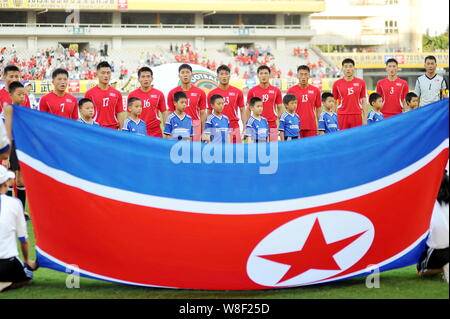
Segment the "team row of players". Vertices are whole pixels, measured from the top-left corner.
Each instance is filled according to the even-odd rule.
[[[221,95],[223,102],[223,114],[228,118],[230,129],[239,131],[239,119],[246,128],[252,114],[250,104],[246,105],[242,91],[230,85],[230,69],[224,65],[217,69],[219,86],[211,91],[207,98],[205,92],[191,84],[192,70],[190,65],[184,64],[179,67],[179,77],[181,85],[170,91],[167,97],[167,105],[163,93],[152,86],[154,72],[148,67],[141,68],[137,74],[141,87],[129,94],[128,102],[135,98],[140,101],[142,111],[137,117],[145,123],[147,135],[162,137],[160,114],[166,124],[171,113],[176,111],[175,93],[183,91],[186,96],[185,113],[191,118],[197,138],[204,137],[205,126],[214,114],[212,99],[213,95]],[[102,126],[118,129],[122,129],[125,124],[132,126],[144,125],[139,120],[133,119],[133,113],[123,107],[121,93],[109,85],[111,78],[111,66],[106,62],[102,62],[97,65],[98,85],[86,92],[85,98],[90,100],[93,107],[93,120]],[[365,82],[361,79],[354,77],[355,65],[353,60],[347,59],[342,62],[344,77],[334,83],[332,95],[339,103],[337,107],[337,116],[328,113],[329,117],[337,118],[337,126],[342,130],[367,123],[368,116],[367,111],[367,92]],[[299,137],[317,136],[318,131],[317,122],[328,115],[322,113],[321,91],[309,83],[310,69],[304,65],[297,68],[298,84],[290,88],[286,94],[296,96],[296,113],[301,121]],[[268,130],[276,133],[271,135],[270,140],[277,140],[278,120],[288,117],[284,112],[288,105],[282,102],[282,93],[278,88],[270,84],[270,69],[264,65],[257,69],[259,84],[248,92],[247,100],[250,102],[254,97],[260,98],[263,106],[261,116],[267,120]],[[66,92],[68,80],[67,70],[57,69],[52,74],[54,91],[42,97],[40,101],[40,110],[65,117],[76,119],[80,116],[81,121],[90,122],[91,120],[78,110],[76,98]],[[408,93],[408,83],[397,76],[398,64],[395,59],[389,59],[387,63],[388,77],[378,82],[377,91],[382,97],[383,103],[381,112],[385,118],[401,113],[407,108],[406,97]],[[6,88],[0,91],[0,108],[5,103],[12,103],[10,95],[6,90],[12,82],[19,80],[19,70],[14,66],[6,66],[3,76],[6,81]],[[436,58],[428,57],[425,63],[432,61],[436,66]],[[26,95],[22,104],[29,107],[29,101]],[[439,83],[440,87],[446,86],[445,81]],[[421,88],[419,80],[415,91]]]

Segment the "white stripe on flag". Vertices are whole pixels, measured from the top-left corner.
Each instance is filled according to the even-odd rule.
[[[102,197],[127,203],[162,209],[186,212],[210,214],[243,215],[276,213],[304,209],[332,204],[363,196],[382,189],[402,180],[411,175],[429,163],[445,149],[449,147],[449,139],[448,138],[428,154],[416,162],[405,168],[388,176],[382,178],[362,185],[347,189],[330,193],[294,199],[262,202],[244,202],[234,203],[199,201],[169,198],[165,197],[138,193],[95,183],[79,178],[64,171],[53,168],[17,149],[17,154],[20,160],[37,171],[54,179],[59,182]]]

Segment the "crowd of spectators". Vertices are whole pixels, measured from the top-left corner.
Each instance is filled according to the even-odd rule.
[[[56,48],[41,49],[28,58],[22,58],[14,46],[0,48],[0,70],[9,64],[18,66],[22,71],[21,77],[25,80],[50,80],[52,70],[58,68],[66,69],[69,73],[69,78],[75,80],[92,80],[96,78],[95,66],[100,62],[106,60],[111,64],[114,77],[120,79],[127,79],[141,67],[145,65],[153,67],[172,62],[198,64],[215,72],[218,66],[225,64],[232,70],[232,77],[246,79],[255,77],[257,68],[262,65],[270,66],[272,78],[295,77],[295,69],[283,72],[275,63],[276,59],[271,53],[270,46],[265,49],[241,46],[234,53],[233,61],[227,63],[210,58],[206,50],[196,50],[189,42],[183,43],[170,44],[168,51],[159,53],[140,52],[136,66],[129,70],[130,63],[126,64],[123,60],[115,61],[100,51],[92,49],[88,50],[84,49],[79,52],[73,48],[65,48],[60,45]],[[312,77],[334,77],[339,76],[339,71],[326,66],[322,59],[315,63],[307,62],[309,55],[308,49],[295,48],[292,53],[305,61],[300,62],[309,65]]]

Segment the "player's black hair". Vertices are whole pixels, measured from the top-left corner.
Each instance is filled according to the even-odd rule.
[[[140,77],[141,73],[146,72],[150,72],[152,77],[153,77],[153,72],[151,68],[149,67],[143,66],[145,67],[140,68],[138,71],[138,78]]]
[[[259,72],[263,70],[268,70],[268,71],[270,75],[271,71],[270,68],[266,65],[262,65],[258,67],[257,70],[257,74],[261,73]]]
[[[20,72],[18,67],[14,65],[8,65],[4,68],[3,75],[6,76],[8,72]]]
[[[13,94],[14,91],[19,88],[24,88],[24,86],[21,82],[17,81],[15,81],[10,84],[8,88],[8,92],[11,94]]]
[[[355,66],[355,62],[354,60],[350,58],[347,58],[342,61],[342,66],[344,66],[344,64],[350,63],[354,66]]]
[[[304,70],[310,72],[310,68],[306,65],[300,65],[297,69],[297,74],[300,70]]]
[[[295,95],[293,94],[288,94],[283,97],[283,104],[288,106],[289,102],[293,101],[297,101],[297,99]]]
[[[91,99],[87,98],[83,98],[79,100],[78,105],[79,109],[81,109],[84,104],[88,102],[89,102],[93,103]]]
[[[426,57],[424,61],[426,63],[427,60],[434,60],[435,63],[437,63],[437,60],[435,56],[430,55]]]
[[[406,95],[405,99],[408,104],[411,102],[412,98],[418,97],[414,92],[410,92]]]
[[[249,106],[252,107],[257,103],[255,102],[262,102],[262,99],[258,97],[252,97],[249,102]]]
[[[188,64],[184,64],[180,65],[180,66],[178,70],[179,74],[181,71],[181,70],[186,69],[190,70],[191,74],[192,72],[192,67]]]
[[[210,99],[210,104],[213,105],[217,99],[223,99],[223,96],[222,96],[218,94],[215,94],[211,96]]]
[[[390,63],[396,63],[394,64],[398,65],[398,61],[396,59],[392,58],[388,59],[386,62],[386,66]]]
[[[448,204],[450,201],[450,193],[449,186],[450,188],[449,181],[449,175],[448,175],[446,170],[445,169],[444,174],[441,183],[441,185],[438,193],[437,200],[439,203],[440,204],[444,203]]]
[[[378,93],[375,92],[373,93],[369,96],[369,101],[370,105],[374,105],[372,104],[374,103],[380,98],[382,98],[382,96]]]
[[[110,64],[106,61],[101,61],[103,62],[98,63],[97,68],[96,66],[97,71],[101,69],[99,68],[110,68],[108,69],[112,70],[112,68]]]
[[[187,99],[187,95],[183,92],[182,91],[178,91],[174,93],[174,102],[178,102],[181,98]]]
[[[321,96],[321,99],[324,104],[327,99],[328,98],[330,97],[334,99],[334,97],[332,93],[328,92],[324,92]]]
[[[222,65],[218,67],[217,70],[217,74],[219,74],[219,72],[223,70],[223,71],[227,71],[228,73],[232,73],[231,72],[230,68],[226,65]]]
[[[69,75],[69,74],[67,70],[60,68],[55,69],[52,73],[52,79],[54,79],[60,74],[65,74],[67,77],[68,79]]]
[[[140,99],[136,97],[133,97],[129,98],[127,102],[127,106],[130,107],[134,102],[139,101],[140,101]]]

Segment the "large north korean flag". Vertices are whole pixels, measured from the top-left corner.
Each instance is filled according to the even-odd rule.
[[[84,276],[127,284],[176,288],[241,290],[299,286],[333,281],[369,274],[375,267],[382,271],[415,264],[427,237],[430,219],[444,168],[448,160],[448,99],[374,124],[302,140],[263,145],[255,149],[246,145],[226,145],[222,155],[210,145],[137,136],[127,133],[88,125],[25,108],[15,108],[13,126],[17,150],[25,180],[37,243],[38,259],[41,266],[63,271],[70,265],[76,264]]]

